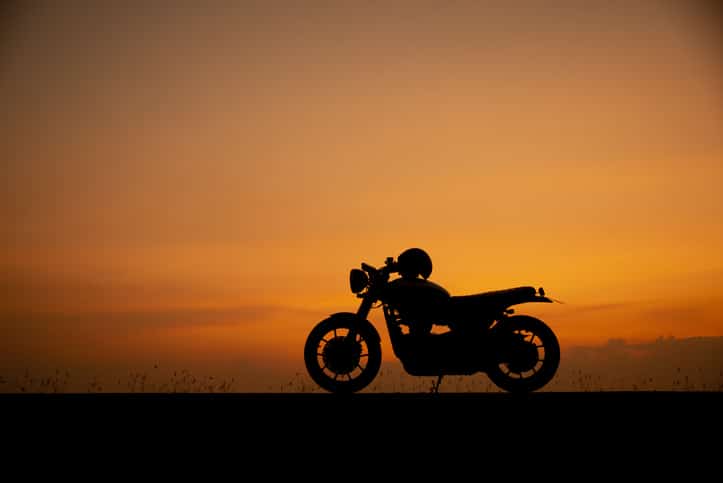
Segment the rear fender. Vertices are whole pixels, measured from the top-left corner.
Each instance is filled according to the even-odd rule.
[[[531,302],[535,302],[554,303],[552,302],[554,301],[547,297],[543,296],[536,295],[527,300],[521,303]]]
[[[515,330],[524,328],[531,323],[534,324],[545,324],[543,321],[535,317],[519,314],[521,315],[506,316],[500,317],[497,322],[491,330],[491,334],[496,343],[502,342],[503,340],[516,340],[514,337],[510,339],[510,335],[514,333]]]
[[[554,301],[544,296],[537,295],[533,295],[524,299],[509,304],[509,305],[505,304],[503,311],[510,313],[512,312],[508,312],[510,307],[526,303],[540,302],[545,303],[552,303]]]

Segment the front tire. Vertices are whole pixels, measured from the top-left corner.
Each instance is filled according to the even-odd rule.
[[[493,361],[487,371],[487,375],[493,383],[503,390],[514,393],[527,393],[540,389],[552,380],[559,366],[560,358],[560,348],[557,338],[551,329],[542,321],[533,317],[521,315],[508,318],[497,335],[499,343]]]
[[[308,372],[314,382],[327,391],[334,393],[354,393],[368,386],[376,376],[381,366],[381,346],[378,332],[369,322],[350,314],[343,316],[333,316],[322,321],[316,325],[307,338],[304,350],[304,360]],[[348,337],[351,328],[357,333],[353,340]]]

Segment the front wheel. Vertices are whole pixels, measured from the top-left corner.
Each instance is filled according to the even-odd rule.
[[[381,347],[378,332],[368,321],[360,319],[350,314],[349,316],[328,318],[316,325],[307,338],[304,350],[305,365],[310,376],[321,388],[333,393],[352,393],[362,390],[376,377],[381,365]],[[350,336],[352,327],[355,335]]]
[[[543,387],[553,378],[559,366],[560,358],[560,348],[557,338],[551,329],[542,321],[533,317],[521,315],[508,318],[497,335],[494,360],[488,369],[487,374],[494,384],[506,391],[516,393],[525,393],[534,391]]]

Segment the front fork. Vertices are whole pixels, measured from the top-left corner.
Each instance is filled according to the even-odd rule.
[[[373,305],[373,301],[371,297],[364,297],[359,307],[357,312],[357,316],[361,318],[362,320],[366,320]]]
[[[374,301],[372,297],[367,296],[363,298],[361,303],[357,311],[357,315],[359,320],[366,321]],[[351,326],[347,335],[351,340],[356,340],[357,333],[356,328],[357,327]]]

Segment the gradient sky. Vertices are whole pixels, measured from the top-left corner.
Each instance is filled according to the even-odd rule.
[[[564,347],[621,338],[638,343],[655,337],[723,336],[723,68],[719,34],[711,12],[696,2],[529,2],[236,2],[70,2],[39,1],[4,8],[0,41],[0,153],[3,175],[0,203],[1,234],[0,369],[8,378],[24,369],[144,367],[156,363],[240,374],[241,388],[260,389],[266,373],[303,371],[302,346],[310,327],[329,313],[357,308],[348,287],[348,270],[363,261],[377,264],[411,246],[426,248],[435,263],[432,279],[458,295],[527,284],[541,287],[566,304],[518,306],[518,311],[541,316],[554,328]]]

